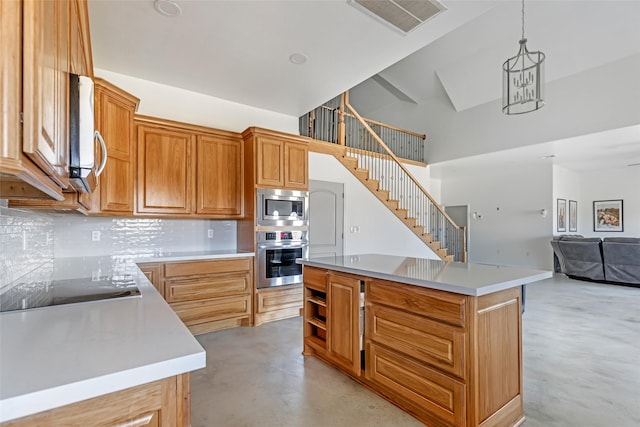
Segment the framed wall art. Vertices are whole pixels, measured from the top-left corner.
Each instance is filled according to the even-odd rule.
[[[577,201],[571,200],[569,200],[569,210],[568,231],[571,232],[577,232]]]
[[[593,209],[594,231],[597,232],[623,232],[623,200],[619,199],[620,200],[613,200],[593,201]]]
[[[567,204],[566,203],[566,199],[557,199],[557,232],[567,232],[566,223],[566,208]]]

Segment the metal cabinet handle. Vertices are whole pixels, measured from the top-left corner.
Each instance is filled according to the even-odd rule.
[[[100,166],[98,168],[96,172],[96,177],[100,176],[100,175],[103,171],[106,165],[107,159],[107,147],[104,140],[102,136],[98,130],[96,130],[94,134],[94,141],[97,139],[101,147],[102,155]]]

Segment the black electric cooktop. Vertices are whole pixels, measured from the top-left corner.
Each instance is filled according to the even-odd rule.
[[[119,276],[110,276],[95,278],[82,278],[18,284],[0,295],[0,312],[23,310],[60,305],[121,298],[138,297],[142,295],[133,279],[129,274]]]

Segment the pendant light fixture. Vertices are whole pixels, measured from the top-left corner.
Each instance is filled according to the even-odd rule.
[[[524,0],[522,0],[522,36],[519,42],[520,47],[517,55],[506,60],[503,65],[503,113],[508,115],[521,114],[534,111],[540,109],[544,104],[544,66],[545,54],[539,51],[533,52],[529,52],[526,46],[527,39],[524,34]]]

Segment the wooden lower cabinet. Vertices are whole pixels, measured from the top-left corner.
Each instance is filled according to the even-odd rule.
[[[140,263],[139,267],[194,335],[240,326],[250,326],[252,322],[252,295],[253,259],[249,257],[238,258],[157,263]]]
[[[163,263],[141,263],[137,265],[140,269],[160,294],[164,297],[164,289],[162,285]]]
[[[521,288],[517,287],[478,297],[462,295],[394,282],[324,270],[304,266],[304,354],[315,356],[338,369],[432,427],[504,427],[520,425],[524,420],[522,396],[521,319]],[[360,288],[360,283],[364,283],[364,327],[358,325],[355,313],[359,308],[353,300]],[[357,335],[364,329],[364,357],[360,358]]]
[[[256,326],[268,322],[292,317],[299,316],[302,305],[302,286],[299,284],[295,285],[269,288],[257,289],[255,295],[255,306],[254,321]]]
[[[253,268],[253,260],[249,258],[234,258],[230,259],[177,262],[165,263],[164,274],[164,297],[177,314],[194,335],[240,326],[250,326],[252,322],[252,306],[251,299]]]
[[[118,426],[181,427],[187,427],[191,426],[190,413],[191,404],[190,387],[190,375],[187,373],[112,393],[53,409],[15,420],[2,423],[2,427],[51,426],[95,426],[114,427]]]

